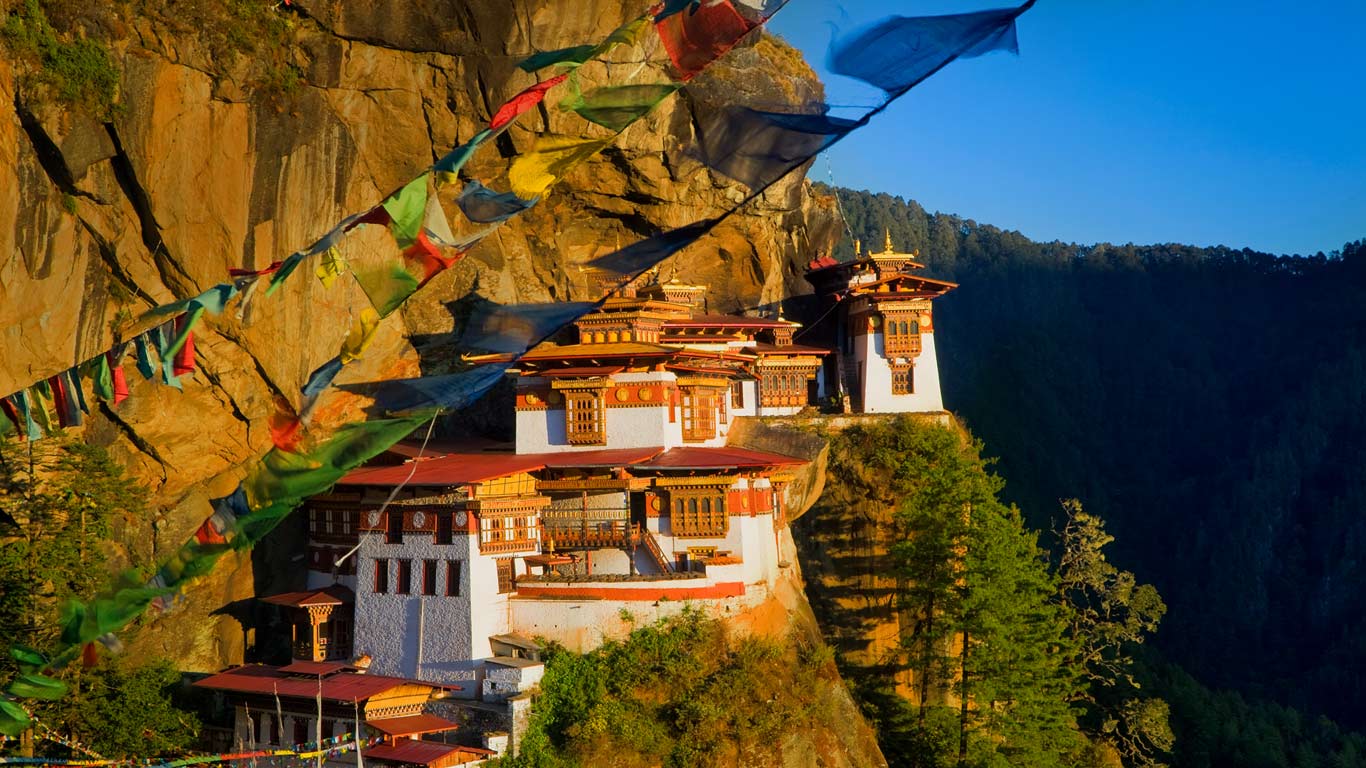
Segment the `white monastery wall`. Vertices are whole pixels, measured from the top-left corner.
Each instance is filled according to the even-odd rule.
[[[368,654],[374,659],[372,670],[378,674],[423,678],[462,685],[460,696],[473,696],[478,692],[480,659],[492,655],[488,636],[507,632],[507,595],[497,593],[497,570],[495,558],[479,554],[476,535],[456,536],[450,545],[436,545],[430,536],[407,533],[402,544],[386,544],[383,536],[365,536],[359,555],[355,625],[355,653]],[[436,596],[422,595],[422,560],[438,560]],[[397,559],[410,559],[413,563],[410,591],[414,594],[395,594],[398,576]],[[374,593],[375,559],[389,559],[389,589],[383,594]],[[447,596],[448,560],[461,561],[459,595]]]
[[[883,355],[883,333],[871,332],[854,338],[854,356],[863,375],[863,413],[933,412],[943,410],[943,406],[933,333],[921,333],[921,353],[913,359],[913,395],[892,395],[892,371],[889,362]]]

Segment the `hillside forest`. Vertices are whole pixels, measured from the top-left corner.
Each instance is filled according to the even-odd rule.
[[[1223,247],[1046,243],[958,216],[929,213],[916,203],[884,194],[835,189],[853,237],[879,245],[887,231],[898,250],[918,251],[929,275],[961,283],[938,304],[936,337],[945,403],[973,430],[1007,482],[1002,498],[1020,505],[1031,527],[1058,531],[1065,515],[1058,500],[1075,497],[1115,535],[1109,559],[1157,587],[1169,608],[1141,674],[1171,705],[1177,765],[1355,765],[1359,759],[1341,732],[1366,728],[1366,595],[1357,586],[1366,575],[1366,523],[1358,513],[1366,500],[1366,312],[1366,240],[1329,253],[1286,257]],[[850,236],[836,255],[852,256]]]

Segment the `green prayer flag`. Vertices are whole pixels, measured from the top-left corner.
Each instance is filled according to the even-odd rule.
[[[105,400],[114,400],[112,372],[107,355],[102,354],[90,363],[90,375],[94,386],[94,390],[97,395]]]
[[[32,726],[32,721],[22,707],[11,701],[4,699],[0,699],[0,734],[10,738],[16,737]]]
[[[655,84],[608,86],[596,88],[585,95],[577,90],[560,104],[562,109],[573,111],[589,121],[615,131],[620,131],[650,111],[663,100],[681,88],[681,83],[659,83]]]
[[[422,227],[425,213],[428,193],[427,184],[429,174],[424,173],[406,185],[400,190],[382,203],[382,207],[387,211],[391,219],[390,228],[400,248],[406,249],[416,242]]]
[[[265,295],[269,296],[273,294],[279,287],[296,269],[306,256],[306,254],[301,252],[296,252],[285,259],[280,267],[272,276],[270,282],[265,291]]]
[[[326,442],[309,452],[293,453],[276,449],[269,452],[242,482],[252,513],[238,521],[244,531],[251,523],[251,517],[259,511],[284,501],[300,502],[307,497],[327,490],[347,473],[385,450],[412,432],[419,425],[432,417],[431,411],[400,418],[362,422],[343,426]]]
[[[47,660],[42,654],[35,650],[24,646],[16,645],[10,648],[11,658],[18,664],[20,669],[25,672],[30,672],[40,668],[47,664]]]
[[[620,44],[633,44],[650,19],[648,14],[628,22],[615,30],[600,43],[593,45],[581,45],[534,54],[518,64],[523,71],[530,72],[550,66],[558,65],[579,66],[591,59],[603,55]]]
[[[41,428],[44,434],[50,434],[54,432],[50,406],[53,400],[53,396],[50,386],[45,379],[34,384],[30,389],[32,414],[36,422]]]
[[[420,287],[421,279],[410,271],[405,260],[379,265],[370,265],[363,268],[353,267],[355,277],[380,317],[387,317]]]
[[[5,693],[20,698],[33,698],[47,700],[58,700],[66,694],[68,686],[60,680],[36,673],[24,673],[15,676],[7,688]]]

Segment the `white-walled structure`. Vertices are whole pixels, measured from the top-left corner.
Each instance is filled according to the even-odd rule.
[[[841,263],[827,257],[811,263],[806,276],[823,299],[821,318],[826,318],[815,330],[832,346],[834,354],[825,359],[819,378],[820,397],[840,400],[855,412],[874,413],[943,411],[934,335],[932,301],[957,285],[913,274],[924,266],[914,261],[914,254],[894,252],[888,235],[882,251]]]

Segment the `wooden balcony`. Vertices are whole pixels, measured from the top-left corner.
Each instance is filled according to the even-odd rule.
[[[539,550],[539,541],[534,538],[523,538],[507,541],[480,541],[480,554],[496,554],[535,551]]]

